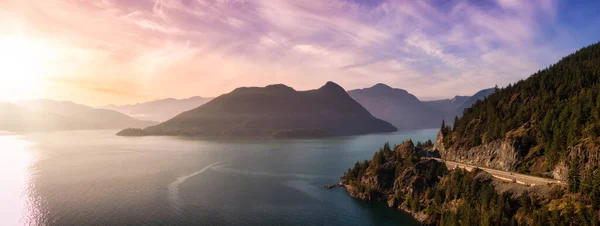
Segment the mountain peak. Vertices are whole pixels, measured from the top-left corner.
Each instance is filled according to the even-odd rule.
[[[382,83],[378,83],[376,84],[370,88],[381,89],[394,89],[386,84]]]
[[[324,85],[317,90],[328,90],[337,91],[341,91],[345,93],[346,92],[344,88],[333,82],[329,81]]]
[[[287,86],[283,84],[273,84],[265,87],[265,89],[280,91],[296,91],[291,87]]]

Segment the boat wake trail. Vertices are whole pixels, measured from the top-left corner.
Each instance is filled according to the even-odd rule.
[[[168,189],[167,194],[168,198],[170,202],[173,206],[175,210],[180,211],[179,189],[179,186],[188,179],[203,173],[203,172],[224,162],[225,161],[220,161],[211,164],[199,170],[188,175],[178,177],[175,181],[169,184],[167,188]]]
[[[231,168],[228,168],[232,165],[230,164],[219,164],[221,165],[216,165],[212,167],[211,166],[211,170],[218,172],[234,174],[254,176],[273,177],[283,177],[301,179],[305,180],[309,180],[321,178],[328,178],[328,177],[320,175],[301,174],[289,173],[279,173],[259,172],[255,172],[239,170]]]

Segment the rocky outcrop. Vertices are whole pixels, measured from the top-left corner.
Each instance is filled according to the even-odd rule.
[[[342,187],[344,186],[340,183],[335,183],[337,184],[325,185],[324,188],[328,189],[332,189],[338,187]]]
[[[358,165],[354,167],[363,168],[357,178],[346,175],[342,178],[342,183],[351,196],[368,201],[386,202],[390,207],[399,209],[409,213],[416,219],[425,224],[429,225],[427,213],[418,208],[415,210],[411,205],[415,204],[407,201],[406,197],[414,197],[415,201],[424,195],[427,189],[436,185],[447,170],[444,164],[432,159],[419,158],[418,153],[422,152],[421,148],[416,148],[410,139],[398,146],[396,150],[387,152],[382,163],[377,163],[372,161],[365,166]]]
[[[563,180],[563,181],[567,179],[568,173],[568,168],[567,164],[563,161],[556,165],[555,169],[552,172],[552,176],[554,179]]]
[[[562,162],[557,165],[553,172],[555,178],[563,180],[567,180],[568,172],[571,167],[576,167],[579,172],[581,179],[586,179],[592,171],[593,172],[600,164],[600,147],[597,146],[592,142],[586,140],[581,143],[571,148],[567,160]]]
[[[466,163],[471,165],[475,165],[484,167],[497,169],[507,171],[515,171],[518,162],[520,158],[520,156],[517,143],[510,137],[508,137],[503,140],[496,140],[471,148],[465,148],[461,146],[453,146],[446,148],[443,141],[444,139],[443,135],[440,131],[437,136],[436,141],[434,144],[434,149],[439,151],[442,158],[447,160]]]
[[[437,151],[443,156],[446,151],[443,140],[444,137],[441,130],[437,134],[436,139],[434,143],[433,150]]]

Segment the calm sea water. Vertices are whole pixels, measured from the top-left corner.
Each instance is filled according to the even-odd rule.
[[[419,225],[406,214],[382,204],[369,203],[352,198],[342,188],[327,190],[322,186],[337,182],[342,174],[357,161],[368,159],[387,141],[395,145],[410,137],[415,141],[435,138],[436,129],[316,140],[254,141],[210,141],[171,137],[114,137],[115,131],[84,131],[21,135],[0,134],[0,226],[17,225]]]

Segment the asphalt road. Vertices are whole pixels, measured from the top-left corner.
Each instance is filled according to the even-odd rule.
[[[511,172],[493,169],[471,165],[466,164],[457,162],[449,161],[437,158],[431,158],[440,162],[444,162],[449,169],[453,169],[457,167],[466,169],[469,171],[474,168],[478,168],[483,170],[495,177],[502,180],[515,182],[521,184],[530,186],[552,184],[566,184],[566,182],[547,178],[539,177]]]

